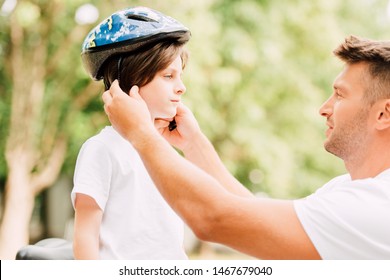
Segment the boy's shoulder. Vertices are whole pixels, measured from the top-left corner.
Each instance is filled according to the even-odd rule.
[[[112,126],[106,126],[106,127],[102,129],[99,133],[89,138],[84,144],[85,145],[101,145],[109,149],[114,149],[126,147],[131,147],[130,143],[123,138]]]

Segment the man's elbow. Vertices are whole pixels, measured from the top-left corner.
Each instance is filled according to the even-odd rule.
[[[221,228],[221,222],[223,218],[217,211],[210,211],[204,215],[197,215],[197,218],[188,223],[188,224],[198,239],[203,240],[201,241],[215,242],[217,241],[217,237]]]
[[[213,230],[206,224],[198,225],[200,224],[191,227],[195,235],[199,240],[204,241],[212,241],[212,234]]]

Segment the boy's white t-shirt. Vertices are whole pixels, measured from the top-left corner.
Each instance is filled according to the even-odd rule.
[[[128,141],[124,139],[111,127],[106,127],[97,135],[87,140],[82,147],[79,153],[74,174],[74,186],[70,197],[74,206],[76,193],[81,193],[91,196],[102,210],[103,214],[100,232],[100,259],[135,259],[139,260],[154,259],[188,259],[183,248],[184,224],[162,197],[153,183],[138,154]]]
[[[306,198],[294,201],[295,210],[302,225],[320,255],[324,259],[390,259],[390,168],[373,178],[353,180],[347,175],[336,177],[314,193]]]

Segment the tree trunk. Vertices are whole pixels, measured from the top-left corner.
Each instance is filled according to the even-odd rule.
[[[9,31],[10,41],[7,50],[6,68],[12,80],[12,92],[10,122],[5,151],[8,170],[3,211],[3,215],[0,226],[0,259],[14,259],[18,249],[29,243],[29,225],[33,210],[35,197],[44,189],[53,185],[59,174],[65,158],[69,136],[67,132],[68,125],[72,120],[72,114],[83,109],[102,87],[96,83],[90,83],[77,94],[73,94],[72,89],[77,81],[77,73],[74,69],[72,62],[75,58],[79,59],[79,49],[72,53],[70,46],[80,44],[87,30],[87,26],[70,26],[68,32],[59,32],[63,23],[65,6],[63,1],[17,1],[17,5],[10,17]],[[22,12],[29,9],[33,5],[41,15],[28,25],[24,23],[17,11],[20,6]],[[61,61],[66,61],[69,66],[69,71],[64,71]],[[70,110],[63,106],[68,100],[70,104]],[[49,92],[47,87],[49,83],[55,92]]]
[[[38,174],[31,171],[31,155],[33,151],[18,147],[12,149],[7,152],[7,161],[9,169],[6,185],[4,213],[0,229],[0,259],[14,259],[18,250],[29,243],[29,226],[34,206],[35,196],[43,190],[53,184],[59,173],[65,157],[67,142],[62,140],[58,140],[52,150],[44,168]]]
[[[0,228],[0,259],[15,259],[17,250],[28,243],[29,239],[29,233],[28,228],[34,205],[34,198],[35,196],[31,190],[30,181],[28,177],[28,172],[24,171],[23,164],[21,160],[19,165],[15,166],[20,159],[15,158],[13,166],[11,166],[8,174],[6,186],[6,193],[2,225]]]
[[[46,74],[45,63],[47,59],[47,31],[44,23],[38,24],[36,29],[41,37],[39,43],[32,46],[26,52],[23,44],[27,41],[29,34],[19,23],[15,16],[11,16],[10,33],[11,37],[10,54],[10,68],[12,76],[13,87],[9,133],[6,146],[6,157],[8,172],[5,194],[5,202],[3,216],[0,228],[0,259],[14,259],[18,249],[29,243],[29,224],[33,210],[35,196],[43,190],[53,184],[59,173],[66,153],[66,140],[58,131],[59,114],[55,110],[51,110],[46,122],[43,122],[43,114],[45,90],[45,82]]]

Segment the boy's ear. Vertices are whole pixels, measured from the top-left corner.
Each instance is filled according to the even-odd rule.
[[[377,129],[382,130],[390,128],[390,99],[387,99],[382,102],[381,103],[380,110],[378,110],[377,115]]]

